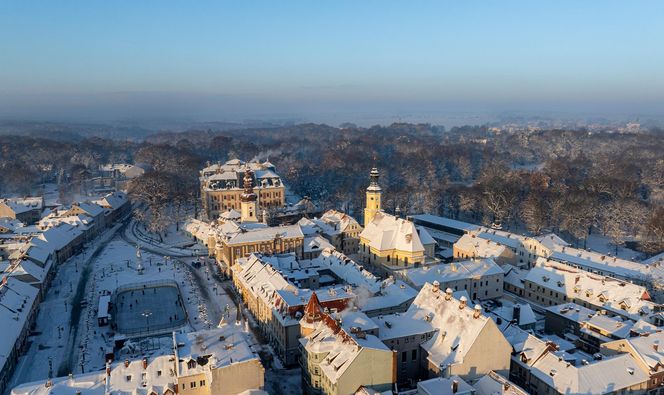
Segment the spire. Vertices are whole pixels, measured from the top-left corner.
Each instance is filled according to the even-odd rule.
[[[322,308],[318,298],[314,290],[312,294],[304,312],[304,318],[306,322],[310,324],[321,320],[323,316],[322,312]]]
[[[241,195],[241,201],[246,202],[251,202],[256,201],[257,197],[253,190],[253,173],[248,166],[245,171],[243,182],[244,191]]]
[[[370,176],[370,184],[367,190],[380,191],[381,189],[378,183],[378,180],[380,175],[378,170],[375,166],[371,169]]]

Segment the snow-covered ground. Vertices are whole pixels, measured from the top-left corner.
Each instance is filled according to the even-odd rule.
[[[59,266],[55,277],[44,299],[40,305],[35,328],[33,334],[29,339],[30,345],[25,355],[20,358],[13,377],[12,386],[16,384],[46,378],[51,370],[53,375],[57,375],[60,366],[68,360],[69,342],[74,329],[71,324],[72,312],[72,304],[75,299],[79,285],[84,278],[84,269],[95,257],[96,252],[104,247],[121,225],[117,225],[113,228],[108,230],[87,247],[81,254],[76,255]]]
[[[176,257],[185,257],[202,256],[207,255],[207,248],[201,244],[193,241],[193,239],[180,232],[175,231],[175,226],[170,227],[164,239],[160,241],[157,236],[148,232],[139,222],[132,220],[125,230],[123,237],[128,241],[134,244],[140,245],[145,249],[158,254]]]
[[[218,274],[216,263],[210,258],[167,256],[168,249],[151,248],[155,252],[150,252],[147,245],[142,245],[140,257],[142,268],[139,273],[136,244],[119,225],[91,244],[84,252],[72,258],[60,266],[53,282],[40,308],[34,333],[30,338],[30,348],[20,360],[9,388],[25,382],[44,380],[49,376],[62,376],[71,373],[96,371],[104,368],[106,351],[113,348],[115,334],[109,326],[98,326],[97,317],[100,295],[112,293],[123,285],[164,280],[176,281],[187,311],[188,322],[177,331],[193,331],[216,327],[221,322],[234,323],[237,315],[237,308],[230,294],[232,285],[228,280],[222,281]],[[128,341],[120,351],[116,350],[116,359],[166,354],[172,350],[172,340],[168,334]],[[272,388],[280,393],[300,393],[300,379],[299,370],[284,370],[276,363],[276,369],[266,369],[266,380]],[[259,344],[255,337],[251,336],[255,349],[270,352],[269,347]],[[185,240],[187,236],[179,235],[165,240],[171,243]],[[79,314],[72,315],[72,305],[77,305]],[[202,263],[198,269],[191,264],[196,260]]]
[[[235,321],[236,306],[213,275],[213,266],[204,265],[198,270],[190,265],[196,258],[178,259],[141,251],[143,270],[140,275],[136,266],[137,260],[136,247],[117,235],[109,234],[97,241],[83,253],[74,257],[61,265],[43,303],[40,307],[34,334],[30,337],[31,347],[20,360],[10,388],[16,384],[48,378],[50,369],[53,376],[65,375],[70,372],[91,371],[104,369],[104,351],[113,346],[111,326],[98,327],[97,312],[100,295],[113,291],[120,285],[159,280],[173,280],[178,282],[187,311],[189,322],[182,330],[194,330],[207,329],[216,326],[224,314],[227,321]],[[72,303],[75,299],[79,282],[82,287],[82,300],[78,325],[72,325]],[[161,343],[158,338],[143,342],[156,350],[162,348],[153,345]],[[95,256],[93,246],[101,247],[100,252]]]

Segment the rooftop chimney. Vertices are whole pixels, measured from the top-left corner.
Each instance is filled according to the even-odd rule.
[[[459,309],[461,309],[461,310],[465,308],[467,304],[467,298],[464,296],[463,295],[460,299]]]
[[[481,307],[479,304],[477,304],[474,306],[474,310],[473,317],[476,319],[480,317],[482,308]]]
[[[126,358],[124,362],[124,366],[125,368],[129,367],[129,360],[127,359]]]
[[[517,326],[520,322],[520,314],[521,308],[520,304],[516,303],[515,303],[513,307],[513,313],[512,320],[516,320]]]
[[[458,392],[459,386],[459,382],[457,380],[453,380],[452,385],[452,393],[455,394]]]
[[[445,300],[449,300],[448,301],[452,299],[453,292],[451,288],[447,288],[445,292],[446,292],[445,299]]]
[[[440,284],[439,281],[436,280],[432,282],[433,287],[433,292],[435,293],[439,292],[440,288]]]
[[[144,357],[142,360],[143,369],[146,370],[148,366],[148,362],[147,357]]]

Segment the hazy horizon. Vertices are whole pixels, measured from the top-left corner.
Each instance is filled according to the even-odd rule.
[[[0,5],[0,34],[11,39],[0,42],[0,119],[106,122],[125,119],[163,119],[205,121],[237,121],[247,119],[268,119],[331,123],[352,122],[362,125],[399,121],[439,123],[447,126],[498,119],[502,113],[570,119],[598,118],[664,120],[664,51],[660,50],[664,29],[657,17],[664,14],[664,3],[652,1],[628,2],[559,2],[546,4],[521,1],[494,3],[459,3],[421,2],[416,5],[391,2],[286,3],[154,2],[104,4],[83,2],[53,3],[13,3]]]

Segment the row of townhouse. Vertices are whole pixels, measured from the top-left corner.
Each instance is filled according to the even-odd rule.
[[[432,215],[420,215],[412,217],[416,223],[429,227],[433,227],[432,234],[438,232],[448,236],[455,260],[490,258],[501,266],[508,265],[529,270],[542,258],[595,274],[610,277],[646,286],[655,300],[664,299],[664,268],[661,258],[655,257],[640,262],[624,259],[604,253],[572,247],[569,243],[553,233],[535,237],[531,237],[505,231],[483,227]]]
[[[0,314],[0,318],[8,322],[3,328],[1,358],[0,392],[3,391],[21,353],[24,349],[27,336],[33,324],[39,304],[44,297],[56,272],[57,266],[82,250],[85,243],[92,240],[105,228],[112,225],[107,218],[118,218],[112,213],[115,209],[111,207],[105,208],[92,203],[73,204],[69,209],[52,212],[32,226],[15,227],[16,233],[3,233],[3,239],[6,243],[14,238],[15,242],[2,244],[7,247],[6,260],[0,260],[0,273],[3,289],[0,309],[4,308],[8,311]],[[114,194],[116,199],[122,197],[124,202],[115,208],[125,211],[129,204],[125,195]],[[4,298],[15,297],[21,295],[20,307],[12,307],[15,300],[11,299],[5,302]]]
[[[273,346],[285,364],[290,365],[297,363],[300,330],[299,323],[306,305],[315,290],[323,307],[331,312],[340,312],[345,309],[353,307],[370,315],[375,315],[406,311],[416,294],[415,290],[403,282],[392,278],[381,280],[343,254],[331,248],[326,248],[317,258],[306,260],[298,259],[295,253],[274,255],[253,254],[249,257],[239,259],[233,267],[233,283],[248,309],[254,317],[261,332]]]
[[[616,344],[615,348],[621,351],[612,351],[584,357],[579,350],[574,354],[561,350],[556,343],[538,338],[532,334],[515,326],[508,326],[502,331],[512,347],[509,380],[532,394],[647,394],[655,395],[660,394],[658,387],[653,382],[652,373],[641,364],[638,356],[625,351]],[[647,337],[638,337],[634,339],[647,339]]]
[[[508,374],[511,348],[493,320],[483,314],[479,306],[468,306],[466,297],[454,298],[451,288],[442,292],[438,283],[426,283],[422,288],[406,312],[370,317],[358,310],[343,311],[337,314],[328,314],[313,294],[300,321],[301,335],[301,357],[300,362],[303,372],[303,389],[306,394],[343,394],[354,393],[359,387],[379,392],[387,389],[409,391],[416,389],[422,393],[446,393],[434,391],[442,387],[459,390],[458,384],[465,381],[472,382],[495,371],[504,375]]]
[[[573,302],[590,309],[606,312],[609,316],[619,316],[625,319],[637,320],[654,315],[662,310],[662,306],[652,301],[648,291],[645,287],[632,283],[580,270],[555,262],[540,258],[536,266],[529,271],[523,280],[523,288],[519,294],[532,303],[544,307]]]

